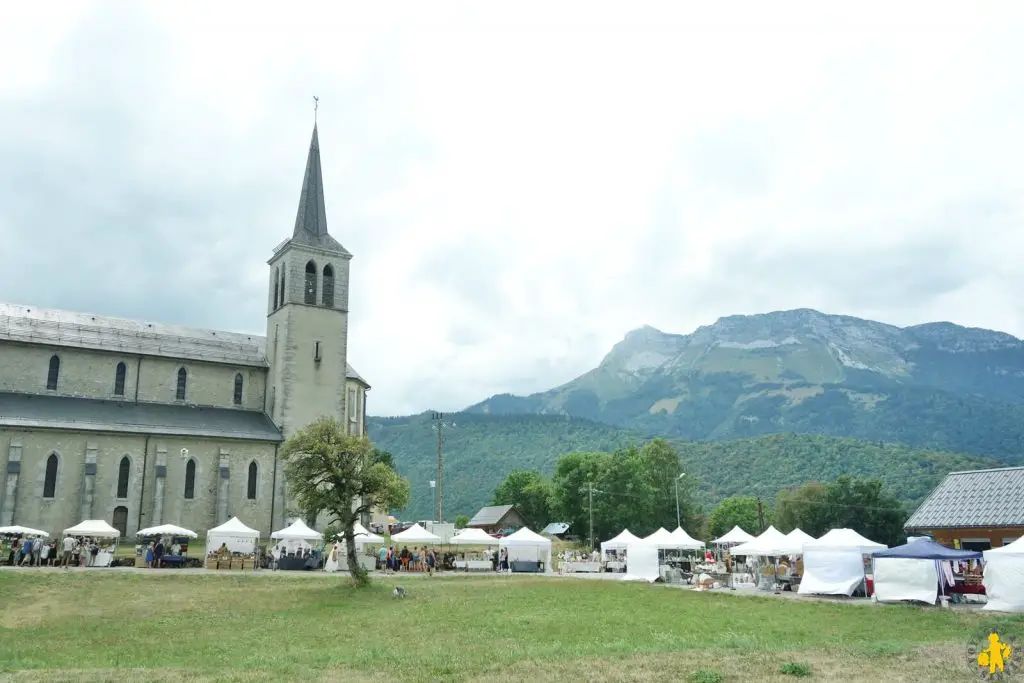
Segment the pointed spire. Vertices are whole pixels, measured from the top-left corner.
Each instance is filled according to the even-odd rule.
[[[307,241],[302,238],[315,238],[328,235],[317,125],[315,123],[312,135],[300,197],[293,237],[301,241]]]

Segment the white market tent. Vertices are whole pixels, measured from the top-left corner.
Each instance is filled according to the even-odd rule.
[[[791,544],[786,540],[786,535],[779,531],[773,526],[769,526],[764,532],[751,541],[736,546],[731,549],[732,556],[750,556],[773,557],[784,555]]]
[[[720,545],[727,545],[747,543],[754,540],[756,538],[745,531],[737,525],[728,532],[719,538],[712,541],[713,544]]]
[[[290,541],[294,540],[309,541],[322,539],[322,534],[308,527],[308,525],[300,519],[298,519],[286,528],[271,533],[271,538],[277,540],[286,540]]]
[[[525,526],[517,531],[499,540],[499,547],[506,548],[508,553],[508,560],[510,564],[515,561],[543,562],[545,572],[551,572],[551,553],[552,541],[534,532]]]
[[[410,543],[415,544],[440,544],[441,538],[429,532],[417,523],[406,530],[392,536],[391,539],[395,544],[406,544]]]
[[[886,545],[870,541],[852,529],[833,529],[818,539],[804,544],[804,572],[798,594],[851,595],[864,579],[864,555],[887,548]]]
[[[215,551],[224,543],[230,552],[249,553],[254,553],[259,536],[259,532],[246,526],[237,517],[233,517],[223,524],[207,531],[206,546],[207,553]]]
[[[660,577],[660,569],[659,548],[657,544],[648,542],[641,538],[627,547],[626,572],[622,578],[623,581],[641,581],[652,583]]]
[[[807,543],[817,539],[798,528],[797,528],[786,535],[786,539],[789,544],[787,555],[803,555],[803,546]]]
[[[640,539],[634,535],[626,528],[621,533],[609,540],[601,543],[601,551],[603,556],[609,550],[622,550],[627,549],[629,545],[638,542]]]
[[[25,536],[49,537],[48,533],[44,531],[27,527],[16,525],[11,526],[0,526],[0,535]]]
[[[669,548],[674,549],[691,550],[702,549],[706,546],[703,542],[693,538],[680,526],[670,534],[672,544]]]
[[[483,529],[477,528],[465,528],[453,537],[450,542],[456,545],[500,545],[499,539],[493,537],[486,533]]]
[[[672,539],[671,533],[664,528],[662,527],[648,536],[642,539],[645,543],[658,544],[666,543],[665,544],[671,543]]]
[[[985,564],[983,583],[988,601],[983,610],[1009,612],[1024,612],[1024,536],[1008,545],[984,551],[983,555]]]
[[[191,530],[171,524],[160,525],[143,529],[136,532],[136,537],[149,537],[164,536],[181,537],[198,538],[197,533]]]
[[[100,537],[105,538],[119,538],[120,532],[103,520],[85,520],[77,525],[64,530],[64,534],[68,536]]]

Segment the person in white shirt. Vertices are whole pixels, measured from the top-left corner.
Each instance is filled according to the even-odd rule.
[[[72,555],[75,548],[76,542],[74,538],[68,536],[63,539],[62,546],[63,553],[60,565],[65,568],[69,568]]]

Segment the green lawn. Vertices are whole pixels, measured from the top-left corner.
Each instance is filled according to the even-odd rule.
[[[370,589],[356,590],[340,576],[238,575],[162,571],[135,573],[111,572],[0,571],[0,676],[21,680],[149,680],[484,681],[591,680],[614,681],[747,681],[796,680],[779,669],[793,662],[810,666],[810,680],[956,681],[968,677],[967,647],[994,626],[1005,634],[1024,631],[1024,619],[904,606],[866,606],[683,591],[664,587],[591,580],[514,577],[411,577],[376,579]],[[390,596],[397,580],[411,593],[404,601]]]

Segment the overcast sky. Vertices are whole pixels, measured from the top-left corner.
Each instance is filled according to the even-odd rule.
[[[405,4],[401,19],[374,8],[379,3],[279,4],[266,11],[257,3],[17,3],[4,7],[0,49],[0,300],[264,334],[268,257],[292,231],[317,94],[329,230],[353,254],[349,360],[373,385],[369,412],[385,414],[457,409],[499,392],[531,393],[566,381],[592,367],[628,331],[644,324],[684,333],[725,315],[807,307],[904,325],[942,319],[1024,335],[1021,259],[1024,241],[1024,3],[984,3],[985,9],[954,13],[945,2],[727,3],[734,13],[696,8],[710,3],[439,2]],[[857,7],[846,14],[820,5]]]

